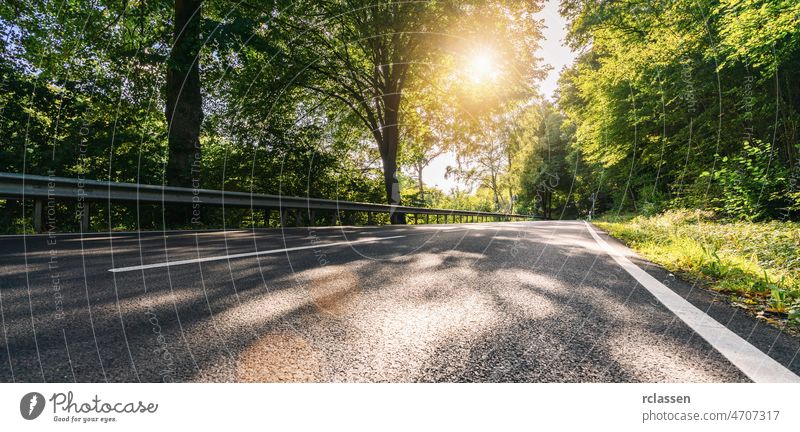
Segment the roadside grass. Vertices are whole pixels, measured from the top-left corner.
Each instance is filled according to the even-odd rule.
[[[631,215],[604,216],[592,222],[612,236],[621,240],[644,257],[680,275],[715,291],[727,294],[732,305],[745,309],[759,318],[778,326],[789,328],[793,334],[800,334],[800,223],[774,221],[761,223],[717,220],[711,212],[696,210],[672,210],[651,217]]]

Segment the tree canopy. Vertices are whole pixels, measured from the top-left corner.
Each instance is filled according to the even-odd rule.
[[[656,211],[671,207],[702,208],[740,219],[796,218],[800,205],[797,194],[798,162],[798,63],[799,10],[796,2],[775,0],[751,1],[631,1],[598,3],[567,0],[561,2],[562,13],[570,19],[569,41],[581,54],[575,64],[561,75],[558,103],[569,121],[576,126],[573,148],[578,152],[587,178],[604,179],[598,189],[605,197],[599,205],[617,211]]]

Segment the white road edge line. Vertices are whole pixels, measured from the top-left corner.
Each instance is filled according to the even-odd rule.
[[[746,375],[750,379],[757,383],[800,383],[800,377],[751,344],[741,337],[703,312],[629,260],[622,252],[610,245],[599,236],[588,222],[584,221],[587,228],[599,246],[666,307]]]
[[[116,273],[156,268],[167,267],[196,263],[231,259],[248,257],[304,250],[362,243],[367,243],[406,237],[405,235],[397,235],[399,236],[377,237],[358,240],[337,242],[304,246],[285,248],[245,253],[199,258],[186,260],[182,260],[135,266],[114,268],[108,269],[109,272]]]

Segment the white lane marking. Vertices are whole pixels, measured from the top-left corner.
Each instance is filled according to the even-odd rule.
[[[746,375],[750,379],[757,383],[800,383],[800,377],[776,361],[735,333],[709,316],[630,261],[626,256],[617,249],[611,246],[599,236],[588,222],[584,221],[587,228],[599,246],[666,307]]]
[[[148,269],[182,265],[205,262],[232,259],[288,252],[311,249],[363,243],[367,243],[406,237],[405,235],[397,235],[399,236],[377,237],[357,240],[336,242],[330,243],[277,249],[237,254],[216,256],[185,260],[181,260],[136,266],[113,268],[107,270],[110,272],[117,273]]]
[[[160,239],[164,236],[170,237],[177,236],[192,236],[197,233],[201,234],[236,233],[246,233],[250,234],[268,232],[272,231],[280,233],[280,228],[250,228],[248,229],[206,229],[184,230],[145,230],[137,231],[85,232],[84,235],[95,235],[104,237],[88,237],[80,238],[80,233],[74,232],[47,233],[37,234],[33,233],[27,234],[10,234],[0,235],[0,240],[5,239],[37,238],[40,237],[55,236],[62,237],[74,236],[74,240],[82,240],[86,241],[99,240],[108,240],[109,236],[117,234],[119,239],[137,239],[136,235],[146,235],[157,234],[161,237],[152,237]],[[373,226],[345,226],[321,226],[313,227],[316,231],[339,230],[350,230],[354,228],[372,230],[382,227],[377,225]],[[287,230],[292,230],[300,228],[310,228],[308,227],[286,227]]]

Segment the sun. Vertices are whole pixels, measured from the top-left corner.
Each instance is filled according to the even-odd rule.
[[[471,54],[465,71],[469,78],[473,83],[478,84],[497,80],[499,72],[494,54],[490,49],[485,48],[481,48],[476,50]]]

